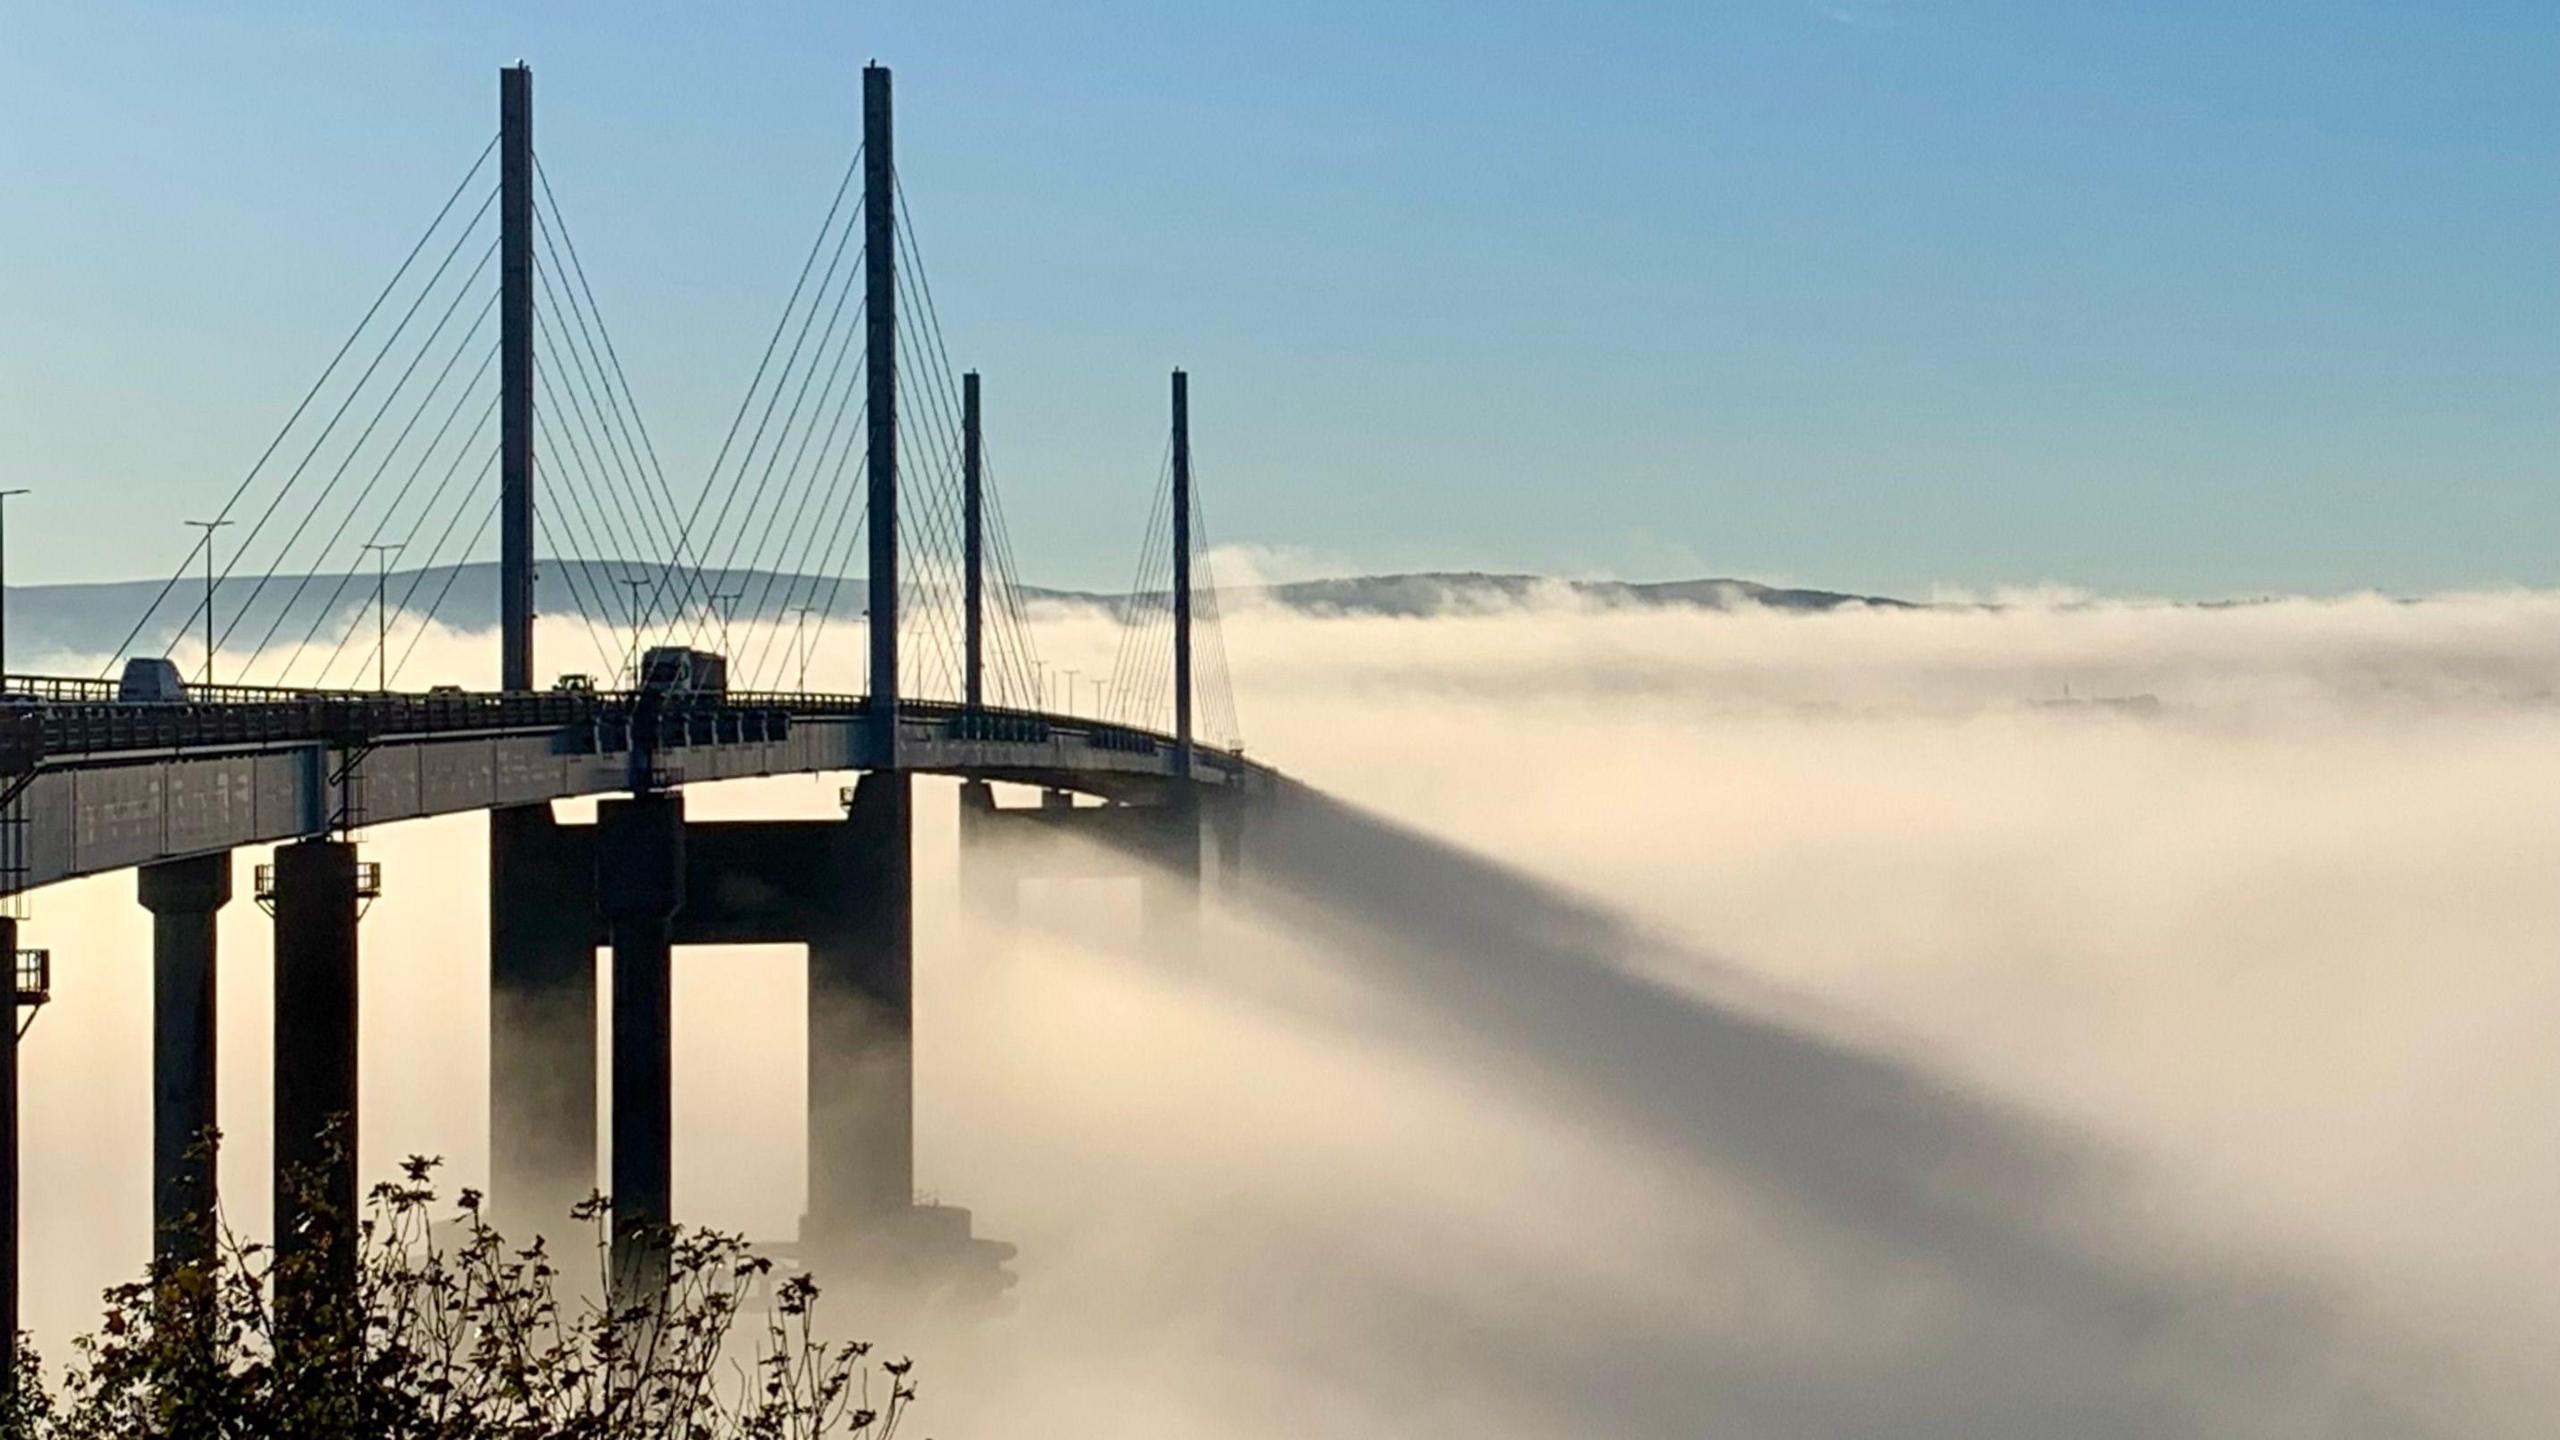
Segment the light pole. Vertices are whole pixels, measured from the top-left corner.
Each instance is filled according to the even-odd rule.
[[[720,636],[721,650],[724,656],[730,651],[730,626],[734,611],[734,601],[743,596],[743,589],[725,592],[714,592],[710,598],[720,622]]]
[[[235,523],[225,517],[211,520],[189,520],[182,522],[187,526],[204,531],[206,591],[204,604],[206,653],[204,660],[204,684],[210,686],[213,682],[213,665],[215,641],[215,616],[216,582],[214,564],[214,531]]]
[[[807,616],[820,608],[813,605],[804,605],[796,608],[795,647],[798,653],[798,691],[805,695],[807,691],[807,676],[809,656],[805,638]]]
[[[1105,698],[1110,688],[1107,681],[1098,679],[1094,681],[1096,699],[1093,717],[1100,721],[1106,718]]]
[[[0,674],[5,674],[6,597],[5,592],[5,503],[7,499],[31,494],[30,490],[23,488],[0,490]]]
[[[360,548],[376,553],[378,586],[377,601],[377,694],[387,694],[387,566],[390,556],[405,548],[405,542],[367,542]]]
[[[622,576],[617,582],[631,591],[631,641],[626,653],[626,669],[630,672],[635,686],[639,681],[639,663],[642,646],[643,622],[642,593],[655,583],[647,576],[636,577]]]
[[[1080,672],[1075,669],[1062,667],[1062,682],[1063,695],[1060,705],[1061,713],[1073,715],[1073,701],[1075,694],[1074,680]]]

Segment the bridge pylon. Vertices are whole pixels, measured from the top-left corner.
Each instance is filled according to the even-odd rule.
[[[535,384],[536,298],[532,74],[522,63],[500,70],[501,384],[500,530],[501,690],[520,692],[536,689],[534,643],[536,604],[535,442],[536,434]]]
[[[1193,683],[1192,476],[1187,373],[1177,367],[1171,374],[1171,493],[1172,569],[1171,600],[1173,639],[1174,730],[1176,743],[1176,773],[1187,783],[1193,771]]]
[[[875,741],[883,766],[895,769],[898,763],[898,704],[901,693],[899,630],[900,582],[896,184],[890,70],[874,63],[864,70],[863,119],[865,322],[867,397],[867,558],[869,670],[867,687]]]
[[[964,696],[966,708],[974,712],[984,709],[984,529],[981,388],[979,374],[974,370],[964,373],[962,399],[962,457],[964,633]]]

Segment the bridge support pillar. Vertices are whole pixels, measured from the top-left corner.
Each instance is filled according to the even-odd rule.
[[[1013,1247],[975,1237],[965,1208],[914,1203],[912,1021],[913,954],[912,787],[904,774],[873,771],[855,786],[843,821],[737,821],[689,825],[685,841],[685,904],[673,927],[678,945],[799,943],[806,946],[808,1196],[799,1239],[804,1256],[823,1271],[901,1285],[926,1284],[945,1296],[991,1296],[1011,1280],[1003,1266]]]
[[[1197,948],[1201,900],[1201,809],[1196,787],[1178,783],[1160,804],[1147,808],[1148,822],[1135,849],[1146,863],[1141,873],[1141,915],[1147,943],[1152,949],[1176,955]]]
[[[659,792],[601,804],[595,836],[595,893],[608,927],[612,949],[611,1078],[612,1274],[623,1303],[657,1297],[666,1286],[669,1258],[665,1230],[672,1222],[672,956],[675,917],[686,899],[682,797]]]
[[[636,1302],[664,1282],[666,1259],[659,1228],[672,1220],[671,950],[675,945],[806,944],[809,1201],[800,1240],[818,1264],[991,1295],[1011,1281],[1003,1266],[1013,1247],[973,1237],[967,1210],[914,1204],[912,1029],[913,939],[912,784],[905,774],[873,771],[856,784],[843,822],[788,821],[687,824],[672,794],[605,802],[594,827],[558,826],[537,809],[493,821],[493,1173],[502,1193],[534,1193],[564,1168],[584,1167],[577,1195],[593,1183],[592,1089],[579,1089],[594,1066],[592,946],[612,945],[612,1176],[615,1289]]]
[[[992,827],[1000,823],[992,786],[985,781],[964,781],[959,790],[959,879],[964,905],[971,916],[1000,931],[1010,930],[1018,918],[1020,877],[1015,866],[998,842]]]
[[[536,1234],[561,1235],[572,1209],[597,1188],[597,947],[601,939],[594,895],[597,863],[592,827],[559,825],[546,805],[499,809],[490,813],[490,1088],[491,1200],[500,1228],[521,1243]]]
[[[303,840],[276,849],[272,875],[274,930],[274,1094],[273,1101],[275,1238],[280,1259],[311,1256],[318,1269],[300,1271],[301,1281],[342,1293],[354,1283],[358,1219],[358,934],[359,868],[355,846],[340,840]]]
[[[1179,955],[1197,946],[1206,854],[1215,854],[1218,877],[1229,878],[1241,863],[1241,813],[1229,797],[1177,782],[1151,802],[1077,806],[1062,791],[1045,793],[1036,807],[997,807],[987,786],[963,786],[960,827],[963,884],[974,904],[1003,915],[1013,912],[1020,881],[1030,878],[1136,878],[1140,884],[1141,924],[1147,946]]]
[[[1241,797],[1231,794],[1221,794],[1204,801],[1201,808],[1203,835],[1216,883],[1222,892],[1230,892],[1242,883],[1245,867],[1247,808]]]
[[[203,1265],[214,1257],[217,1219],[213,1144],[217,1123],[217,915],[233,895],[232,855],[227,852],[139,867],[137,874],[138,901],[153,917],[153,1204],[155,1256],[170,1265]]]
[[[905,1215],[913,1204],[912,1033],[912,778],[903,772],[877,771],[863,775],[855,788],[832,868],[847,884],[813,927],[807,956],[809,1239],[821,1244],[845,1241]]]
[[[9,1404],[15,1383],[20,1323],[20,1153],[19,1020],[16,983],[17,919],[0,914],[0,956],[6,956],[11,972],[8,1008],[0,1017],[0,1404]]]

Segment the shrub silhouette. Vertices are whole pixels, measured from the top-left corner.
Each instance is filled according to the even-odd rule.
[[[872,1362],[867,1343],[823,1341],[814,1327],[818,1285],[806,1275],[779,1276],[735,1234],[666,1226],[648,1236],[669,1258],[664,1297],[610,1298],[610,1202],[595,1194],[571,1213],[593,1238],[593,1284],[564,1275],[543,1239],[512,1247],[487,1220],[480,1194],[464,1189],[439,1216],[434,1160],[412,1156],[398,1181],[375,1185],[351,1229],[299,1192],[304,1225],[282,1247],[261,1246],[219,1226],[214,1254],[201,1262],[156,1262],[144,1278],[109,1289],[99,1329],[77,1341],[66,1377],[48,1389],[35,1356],[22,1345],[18,1372],[0,1400],[0,1436],[8,1440],[229,1440],[820,1440],[889,1440],[915,1397],[909,1360]]]

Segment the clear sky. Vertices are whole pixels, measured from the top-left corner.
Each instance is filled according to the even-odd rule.
[[[1900,593],[2050,582],[2160,595],[2560,582],[2560,6],[2537,0],[2433,6],[2398,0],[1689,0],[1685,3],[844,3],[16,3],[0,16],[0,476],[41,492],[11,509],[13,582],[164,573],[189,544],[178,524],[236,480],[495,126],[495,69],[521,56],[535,65],[539,145],[678,484],[701,476],[858,132],[859,66],[874,56],[898,70],[900,165],[956,360],[980,368],[1026,579],[1100,586],[1127,576],[1161,444],[1164,370],[1188,366],[1213,536],[1295,552],[1320,568],[1504,568],[1656,579],[1713,572]]]

